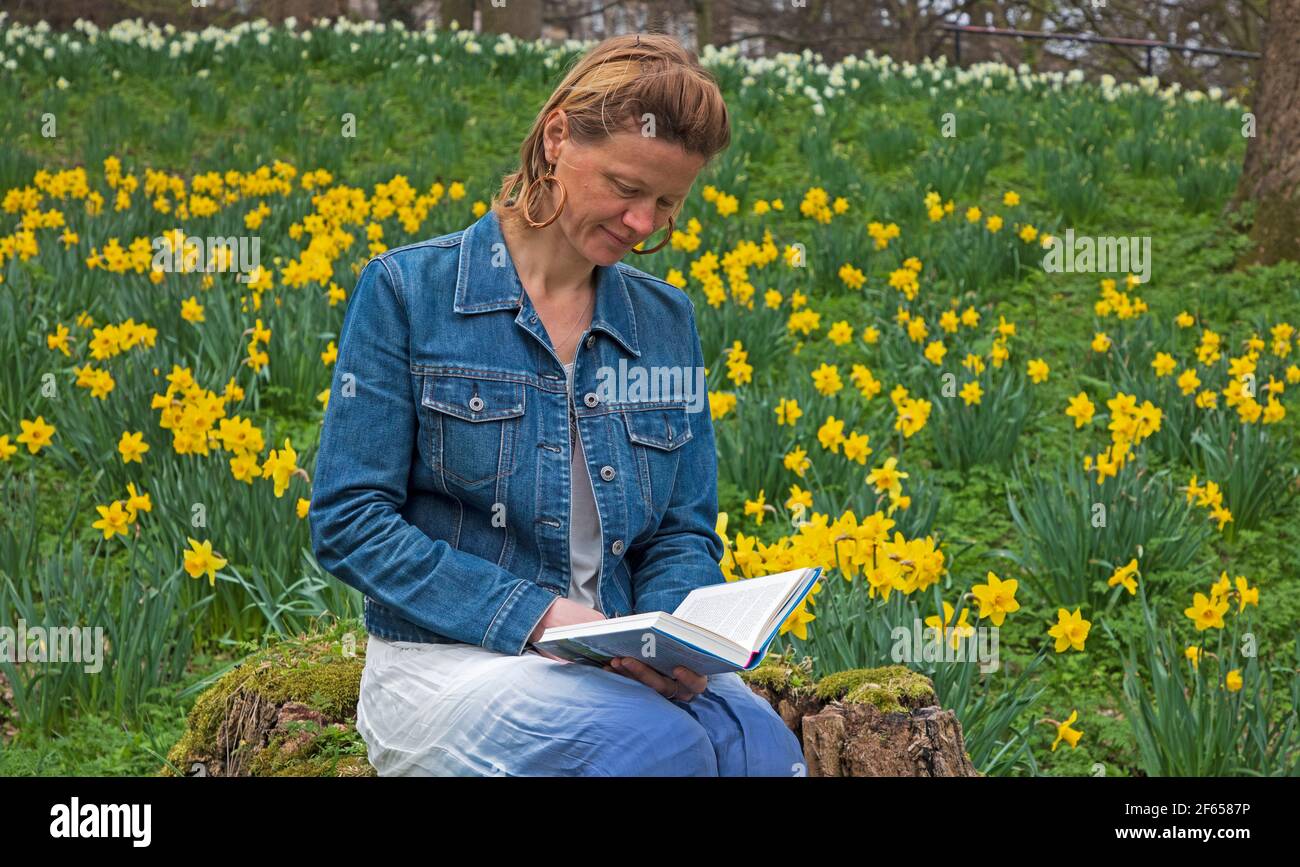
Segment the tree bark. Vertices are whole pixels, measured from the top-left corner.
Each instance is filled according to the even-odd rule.
[[[474,0],[441,0],[439,19],[439,27],[444,29],[448,28],[453,20],[457,21],[459,29],[474,31]]]
[[[1300,0],[1271,0],[1259,75],[1257,96],[1253,101],[1256,129],[1255,137],[1248,139],[1246,157],[1234,204],[1238,205],[1248,200],[1256,205],[1251,233],[1252,246],[1243,263],[1272,264],[1284,259],[1300,261]]]
[[[961,724],[954,713],[939,706],[930,681],[923,679],[924,689],[900,694],[897,702],[882,707],[872,700],[870,690],[890,686],[868,682],[877,676],[883,679],[897,676],[899,668],[856,670],[866,676],[857,690],[831,692],[809,681],[810,666],[804,666],[803,680],[797,683],[790,675],[797,673],[793,666],[779,663],[741,675],[751,690],[770,704],[799,740],[803,750],[807,777],[857,777],[890,776],[922,777],[981,776],[966,751]],[[853,676],[854,671],[831,677]]]
[[[714,22],[715,8],[714,0],[693,0],[693,5],[697,51],[702,51],[705,45],[715,44]]]
[[[490,0],[481,0],[479,7],[483,32],[488,33],[508,34],[523,40],[535,40],[541,37],[542,15],[542,0],[505,0],[501,6],[494,6]]]

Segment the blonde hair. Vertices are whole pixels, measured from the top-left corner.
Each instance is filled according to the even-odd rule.
[[[640,119],[647,113],[653,117],[655,137],[681,144],[685,151],[705,157],[705,165],[730,145],[730,125],[728,111],[715,77],[700,65],[696,56],[671,36],[660,34],[626,34],[605,39],[578,60],[542,107],[520,149],[520,168],[504,176],[502,186],[491,202],[501,221],[523,222],[525,190],[547,171],[543,134],[546,119],[556,108],[565,111],[569,136],[578,144],[591,144],[618,131],[639,129]],[[522,184],[520,195],[512,198],[511,192]]]

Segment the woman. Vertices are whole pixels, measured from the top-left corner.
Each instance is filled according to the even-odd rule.
[[[700,168],[730,144],[728,113],[714,79],[671,37],[648,35],[610,38],[583,57],[549,98],[522,147],[520,169],[507,176],[491,210],[463,231],[385,252],[364,267],[345,318],[317,463],[310,515],[314,554],[333,575],[364,593],[368,642],[357,726],[380,775],[801,775],[799,742],[774,711],[733,673],[706,677],[679,667],[667,678],[636,658],[620,658],[604,668],[570,663],[528,647],[550,627],[675,608],[693,588],[720,583],[715,442],[705,394],[689,394],[704,366],[691,300],[675,287],[620,262],[624,254],[662,228],[667,237]],[[678,386],[646,393],[626,386],[640,372]]]

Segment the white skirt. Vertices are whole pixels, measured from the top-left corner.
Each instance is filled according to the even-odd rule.
[[[689,701],[669,701],[653,689],[620,673],[546,658],[532,650],[516,657],[465,643],[427,643],[390,641],[371,635],[368,641],[357,712],[357,728],[368,748],[368,759],[381,776],[804,776],[803,756],[798,740],[769,705],[749,689],[735,672],[709,676],[709,688]]]

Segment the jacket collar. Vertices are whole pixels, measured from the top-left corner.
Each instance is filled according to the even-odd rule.
[[[461,242],[453,310],[461,314],[469,314],[523,307],[526,294],[513,263],[507,251],[496,212],[490,206],[485,214],[465,230]],[[591,328],[607,332],[635,357],[640,357],[634,310],[623,273],[617,264],[612,266],[596,266],[596,301]],[[505,263],[504,267],[493,267],[493,258],[499,253]]]

